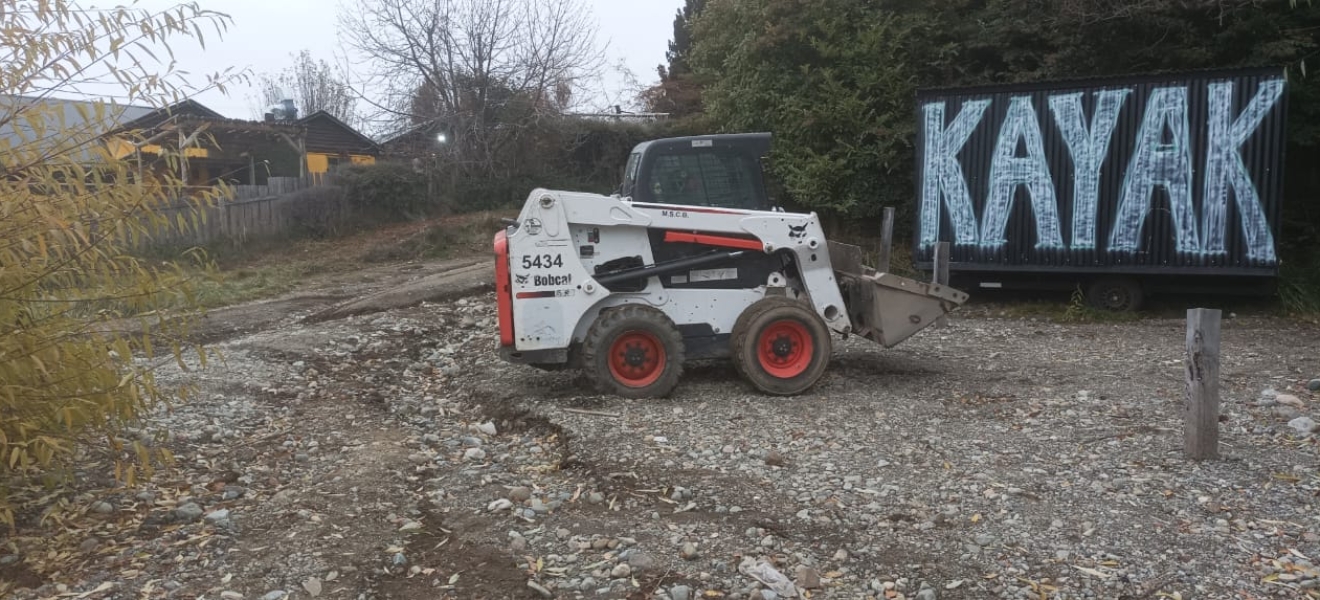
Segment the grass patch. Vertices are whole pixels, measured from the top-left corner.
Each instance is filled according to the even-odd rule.
[[[376,241],[362,253],[361,260],[365,263],[380,263],[446,259],[488,251],[494,234],[501,226],[500,219],[507,213],[497,212],[481,212],[454,218],[448,218],[426,224],[419,229],[399,239],[385,239]]]
[[[392,224],[339,237],[290,239],[258,239],[240,243],[224,240],[199,248],[204,254],[206,265],[185,267],[185,273],[192,279],[198,304],[209,309],[275,297],[299,289],[319,276],[350,272],[379,265],[429,260],[441,260],[490,252],[493,235],[502,227],[500,219],[517,215],[515,211],[491,211],[452,216],[431,220]],[[191,249],[175,247],[147,247],[138,253],[140,257],[155,262],[196,263],[187,254]]]
[[[305,265],[269,266],[215,272],[207,276],[200,276],[196,279],[195,290],[198,302],[202,307],[210,309],[273,297],[292,291],[308,276],[317,271]]]
[[[1286,263],[1281,273],[1279,288],[1279,297],[1284,310],[1288,315],[1314,322],[1320,320],[1320,265],[1306,264],[1293,265]]]

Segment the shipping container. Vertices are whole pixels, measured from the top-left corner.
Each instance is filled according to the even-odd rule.
[[[937,241],[951,242],[951,273],[963,284],[986,288],[1082,288],[1096,305],[1116,309],[1135,308],[1148,294],[1172,291],[1258,291],[1271,289],[1277,274],[1287,108],[1286,81],[1282,68],[1184,73],[954,89],[922,90],[917,93],[915,263],[929,269]]]

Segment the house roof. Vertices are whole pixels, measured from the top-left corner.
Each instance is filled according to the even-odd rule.
[[[351,151],[378,153],[380,149],[376,142],[325,110],[319,110],[294,122],[306,129],[305,138],[308,151],[346,152]]]
[[[91,158],[91,145],[96,139],[128,122],[139,119],[153,111],[151,107],[93,101],[34,96],[0,95],[0,143],[9,148],[21,148],[38,151],[45,157],[73,153],[77,160],[83,161]],[[37,119],[29,120],[26,115],[36,115]]]
[[[227,120],[224,116],[192,99],[186,99],[171,105],[154,109],[123,123],[119,129],[123,130],[149,128],[171,118],[187,117],[196,117],[204,119]]]

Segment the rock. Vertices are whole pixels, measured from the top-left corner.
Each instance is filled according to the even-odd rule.
[[[629,557],[628,564],[632,572],[637,573],[643,573],[655,570],[658,566],[657,561],[647,553],[642,552],[638,552]]]
[[[937,595],[936,590],[925,583],[922,583],[921,588],[915,596],[915,600],[937,600]]]
[[[593,540],[591,544],[592,549],[599,550],[603,550],[608,548],[610,544],[610,540],[607,538],[598,538]]]
[[[482,448],[474,447],[466,450],[463,457],[465,460],[478,461],[485,460],[487,453]]]
[[[108,502],[103,501],[99,501],[92,504],[91,509],[92,512],[98,514],[107,515],[113,513],[115,510],[114,506]]]
[[[691,596],[691,588],[683,585],[674,585],[669,590],[669,595],[672,600],[690,600]]]
[[[798,588],[805,589],[817,589],[821,587],[820,577],[817,571],[814,569],[800,564],[795,570],[795,583]]]
[[[405,555],[401,552],[393,555],[392,560],[392,564],[397,567],[400,567],[406,565],[408,561]]]
[[[528,508],[537,514],[547,514],[550,510],[549,506],[544,503],[541,499],[537,498],[531,500]]]
[[[155,494],[150,491],[144,490],[139,492],[135,495],[135,499],[140,502],[149,503],[154,503],[155,498]]]
[[[690,541],[682,544],[680,551],[680,556],[685,560],[689,560],[689,561],[697,559],[700,555],[698,545]]]
[[[484,434],[488,436],[495,436],[497,433],[497,428],[493,422],[487,422],[479,424],[475,427],[479,432]]]
[[[1313,379],[1308,382],[1307,387],[1308,391],[1320,391],[1320,378],[1316,378],[1318,379]]]
[[[204,512],[201,507],[194,503],[189,502],[175,508],[172,512],[174,517],[178,520],[184,522],[192,522],[197,520],[203,516]]]
[[[513,502],[507,499],[500,498],[488,504],[487,510],[493,512],[506,510],[514,506]]]
[[[280,505],[286,505],[293,502],[295,498],[295,495],[293,491],[289,489],[285,489],[278,492],[271,497],[270,501],[275,504]]]
[[[960,579],[950,582],[945,585],[945,589],[950,590],[958,589],[960,587],[965,583],[965,580]]]
[[[1264,407],[1276,406],[1278,403],[1277,397],[1278,395],[1276,391],[1272,389],[1265,389],[1260,395],[1257,401],[1257,406]]]
[[[1304,435],[1308,435],[1316,431],[1317,427],[1317,423],[1309,417],[1303,416],[1294,419],[1289,422],[1288,425],[1295,430]]]
[[[775,546],[775,542],[774,537],[770,535],[766,535],[761,541],[760,546],[767,548],[772,548]]]
[[[222,499],[227,501],[236,499],[244,496],[247,491],[245,487],[231,485],[227,485],[224,489]]]
[[[280,590],[273,590],[263,595],[261,600],[281,600],[287,596],[287,592]]]
[[[513,537],[510,543],[510,549],[512,552],[519,553],[524,552],[528,546],[527,540],[523,536]]]
[[[849,560],[849,553],[844,549],[839,549],[834,556],[834,560],[838,562],[844,562]]]
[[[1284,420],[1292,420],[1302,416],[1304,416],[1300,410],[1294,407],[1280,405],[1274,407],[1273,410],[1276,416]]]
[[[524,486],[519,486],[511,489],[509,493],[509,499],[515,503],[520,504],[530,499],[532,494],[531,488]]]
[[[554,593],[550,590],[532,580],[527,580],[527,587],[541,596],[545,598],[554,598]]]
[[[561,540],[569,539],[572,535],[570,530],[566,528],[560,528],[556,530],[556,537]]]
[[[616,578],[626,578],[630,576],[632,572],[631,567],[626,563],[620,563],[613,568],[610,573],[611,577]]]
[[[80,552],[87,554],[95,551],[99,544],[99,540],[94,537],[89,537],[80,544],[79,548]]]
[[[765,464],[769,466],[783,466],[785,461],[783,455],[778,450],[772,449],[767,452],[764,458]]]
[[[1305,408],[1304,402],[1296,396],[1289,394],[1277,394],[1276,399],[1277,403],[1281,405],[1291,406],[1295,408]]]
[[[604,495],[599,492],[591,492],[588,496],[588,503],[593,504],[600,504],[604,502]]]
[[[220,598],[223,600],[241,600],[243,596],[238,592],[225,590],[220,593]]]
[[[417,453],[413,453],[408,456],[408,460],[414,464],[421,465],[431,462],[431,457],[427,454],[419,452]]]
[[[205,518],[206,523],[219,527],[226,527],[231,523],[230,518],[230,511],[227,509],[219,509],[207,514]]]
[[[975,537],[975,542],[978,546],[985,547],[993,545],[996,541],[995,536],[988,534],[980,534]]]
[[[302,587],[313,597],[317,597],[322,593],[323,589],[322,583],[320,579],[315,577],[311,577],[303,582]]]
[[[399,531],[404,532],[417,531],[423,529],[422,523],[415,521],[409,521],[400,527]]]

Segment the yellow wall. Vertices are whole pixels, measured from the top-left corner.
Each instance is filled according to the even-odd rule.
[[[329,160],[336,155],[324,153],[309,153],[307,155],[307,171],[310,173],[326,173],[329,169]],[[375,164],[375,157],[367,155],[348,155],[352,164]]]
[[[117,158],[124,158],[133,155],[134,151],[134,147],[132,143],[119,139],[114,139],[109,142],[113,155]],[[204,148],[191,147],[183,149],[185,157],[201,158],[205,158],[209,156],[208,149]],[[160,155],[162,151],[161,145],[149,144],[141,147],[143,153]]]
[[[329,160],[329,155],[314,153],[307,153],[307,171],[311,173],[324,173],[328,171]]]

